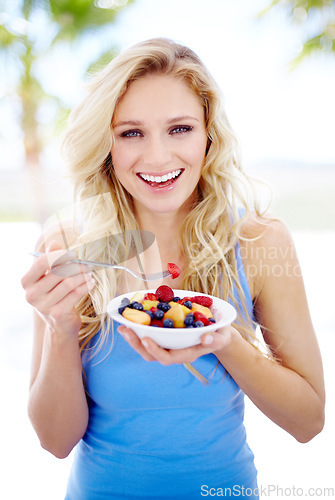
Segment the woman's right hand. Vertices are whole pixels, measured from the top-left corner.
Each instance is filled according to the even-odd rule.
[[[57,241],[52,241],[48,247],[45,254],[36,258],[28,272],[22,278],[21,283],[26,293],[26,299],[34,308],[43,319],[48,327],[52,331],[62,333],[66,335],[77,335],[81,327],[81,321],[80,316],[74,307],[80,299],[86,295],[88,291],[92,290],[95,285],[89,266],[74,263],[65,265],[68,272],[62,272],[65,268],[62,264],[52,267],[55,262],[60,263],[62,255],[68,255],[68,253]]]

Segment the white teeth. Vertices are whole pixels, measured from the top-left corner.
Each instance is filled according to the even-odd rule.
[[[162,176],[156,176],[145,174],[139,174],[142,179],[146,181],[154,182],[158,183],[165,182],[170,179],[175,178],[179,176],[181,172],[180,168],[179,170],[174,171],[169,173]]]

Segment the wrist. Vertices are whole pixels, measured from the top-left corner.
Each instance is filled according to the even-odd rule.
[[[79,332],[82,325],[81,321],[80,316],[76,314],[74,316],[73,314],[64,316],[60,321],[50,316],[46,322],[49,335],[56,337],[60,339],[78,339]]]
[[[80,332],[76,329],[74,330],[66,328],[66,330],[58,325],[47,325],[46,336],[49,340],[50,344],[54,346],[63,346],[71,344],[79,344],[78,333]]]
[[[233,355],[236,351],[243,340],[244,340],[238,330],[231,326],[230,327],[229,336],[226,336],[227,340],[224,347],[215,352],[215,354],[218,358],[223,365],[227,360],[231,359]]]

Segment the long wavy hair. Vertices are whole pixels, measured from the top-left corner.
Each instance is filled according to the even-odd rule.
[[[181,229],[182,245],[187,264],[183,275],[182,288],[214,295],[233,302],[239,311],[237,323],[242,336],[254,345],[256,341],[253,319],[249,317],[243,289],[240,284],[237,267],[236,246],[241,235],[240,230],[243,221],[250,213],[250,208],[260,214],[251,193],[249,179],[242,171],[237,141],[222,106],[222,97],[219,88],[198,56],[189,48],[168,39],[157,38],[139,43],[121,53],[89,82],[85,99],[72,113],[63,143],[63,149],[74,181],[76,198],[82,201],[80,213],[80,227],[76,227],[78,249],[83,257],[95,260],[121,262],[126,260],[132,248],[141,251],[142,242],[136,236],[138,227],[134,215],[132,198],[119,182],[113,170],[111,151],[113,140],[113,118],[117,105],[133,82],[148,74],[167,75],[177,78],[186,83],[203,105],[208,141],[207,152],[198,187],[198,200],[186,218]],[[92,292],[82,299],[77,306],[83,320],[79,340],[82,350],[101,329],[101,343],[107,338],[110,330],[106,310],[107,304],[117,293],[118,273],[110,270],[102,270],[96,277],[98,284]],[[111,244],[109,238],[119,234],[117,244]],[[244,208],[244,215],[240,218],[239,207]]]

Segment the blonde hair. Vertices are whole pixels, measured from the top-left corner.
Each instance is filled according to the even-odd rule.
[[[112,119],[119,101],[133,82],[148,74],[169,75],[183,80],[199,98],[203,106],[208,137],[208,150],[198,186],[198,201],[185,220],[181,229],[182,247],[188,264],[183,275],[182,288],[214,295],[233,302],[240,311],[238,325],[240,332],[253,345],[256,339],[252,320],[248,315],[244,293],[239,281],[235,251],[240,235],[241,224],[250,212],[248,196],[248,177],[242,172],[237,141],[222,107],[222,98],[219,88],[199,58],[191,49],[170,40],[158,38],[139,43],[121,53],[90,81],[88,88],[88,95],[79,107],[72,113],[63,146],[75,184],[75,194],[86,202],[78,242],[93,241],[91,245],[82,246],[83,256],[90,259],[121,262],[126,260],[130,248],[142,244],[132,237],[126,242],[127,230],[138,229],[133,210],[132,198],[119,182],[112,168],[111,148],[113,141]],[[82,325],[79,338],[82,349],[107,321],[107,328],[103,329],[102,340],[107,337],[109,329],[108,319],[105,314],[97,314],[97,311],[106,311],[106,304],[116,295],[118,275],[110,270],[99,271],[98,286],[77,305],[82,317]],[[117,233],[124,234],[124,240],[117,245],[101,244],[103,238]],[[239,218],[238,207],[245,207],[245,216]],[[234,289],[238,291],[240,301],[236,300]]]

